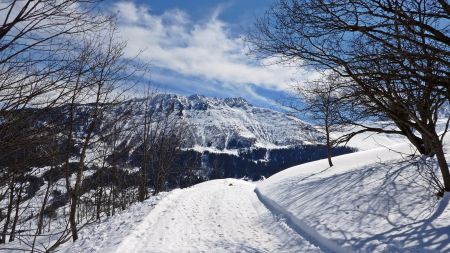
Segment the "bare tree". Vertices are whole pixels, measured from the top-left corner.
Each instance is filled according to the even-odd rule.
[[[153,195],[155,195],[164,189],[164,186],[169,175],[170,175],[173,164],[180,150],[183,139],[183,125],[176,115],[164,115],[162,119],[162,127],[155,137],[155,148],[152,153],[151,165],[153,178],[153,184],[154,188]]]
[[[88,32],[98,32],[111,19],[103,15],[97,15],[96,6],[97,1],[47,0],[42,1],[24,0],[15,0],[0,3],[0,123],[0,144],[2,151],[0,157],[2,164],[0,171],[0,185],[8,182],[19,187],[15,191],[12,187],[10,193],[16,192],[15,203],[15,215],[10,228],[6,225],[1,242],[5,242],[7,230],[10,229],[10,240],[14,240],[17,226],[20,221],[19,214],[24,210],[19,210],[25,187],[29,187],[28,183],[23,181],[30,172],[33,165],[37,165],[42,158],[34,154],[38,153],[42,154],[42,141],[46,139],[51,132],[48,127],[39,126],[39,122],[54,108],[66,102],[66,97],[70,92],[70,86],[66,85],[75,73],[69,70],[72,65],[71,52],[76,51],[77,47],[75,42]],[[12,163],[6,161],[20,157],[20,161]],[[54,126],[51,122],[47,122],[49,126]]]
[[[329,75],[323,74],[319,79],[305,83],[301,83],[293,87],[294,93],[294,101],[290,100],[286,105],[317,123],[323,128],[326,137],[327,157],[329,165],[333,166],[332,159],[333,147],[339,143],[334,139],[330,136],[334,131],[342,130],[342,127],[346,126],[349,118],[345,115],[349,113],[350,107],[345,98],[344,90],[342,88],[344,81],[336,75],[331,74]]]
[[[449,69],[448,25],[448,5],[441,1],[399,1],[389,0],[383,1],[285,0],[281,0],[256,23],[256,31],[249,36],[255,48],[255,52],[261,56],[279,56],[281,61],[293,61],[305,65],[309,65],[321,70],[328,69],[353,82],[348,88],[352,90],[353,98],[370,115],[389,118],[395,125],[396,129],[387,129],[368,127],[362,131],[373,131],[405,135],[421,154],[429,156],[436,156],[441,172],[445,190],[450,192],[450,174],[442,146],[442,141],[446,131],[441,135],[436,128],[442,109],[448,105]],[[447,114],[447,124],[450,118]]]
[[[78,146],[80,151],[77,155],[78,161],[74,185],[70,184],[70,175],[66,168],[66,178],[67,191],[71,200],[69,218],[73,240],[75,241],[78,237],[76,216],[78,201],[80,200],[83,175],[84,168],[86,164],[86,156],[89,148],[95,138],[105,113],[114,105],[118,103],[122,97],[123,91],[121,87],[126,83],[127,78],[130,74],[127,62],[121,61],[123,53],[124,43],[116,43],[114,29],[105,36],[92,38],[87,41],[83,50],[85,50],[75,70],[78,75],[75,79],[75,86],[79,87],[81,83],[81,93],[77,92],[74,95],[84,100],[91,101],[87,104],[88,116],[85,122],[81,122],[85,128],[82,138],[78,137],[76,145]],[[69,122],[69,126],[68,145],[72,145],[71,142],[75,140],[72,135],[73,127],[73,123],[75,116],[73,110],[79,107],[71,102],[71,116],[73,116]],[[70,155],[66,161],[66,167],[68,168]]]
[[[18,228],[24,220],[36,218],[37,228],[29,246],[34,252],[38,237],[44,233],[45,215],[55,178],[48,177],[43,199],[39,205],[36,217],[22,217],[24,197],[32,197],[27,195],[29,185],[27,177],[31,175],[33,166],[41,167],[49,165],[50,169],[64,173],[69,206],[67,227],[59,232],[60,237],[48,250],[55,249],[59,244],[69,240],[71,234],[74,241],[78,238],[78,231],[91,213],[93,219],[98,218],[108,196],[113,214],[115,206],[126,207],[128,192],[118,183],[120,176],[116,156],[120,131],[130,131],[124,129],[127,120],[125,111],[121,113],[115,111],[124,99],[124,94],[134,83],[135,64],[123,59],[123,51],[125,44],[117,40],[114,26],[110,17],[99,12],[98,0],[41,0],[16,0],[0,3],[0,185],[6,186],[0,194],[0,200],[6,204],[6,215],[1,215],[0,243],[6,243],[8,236],[10,241],[22,233]],[[105,143],[105,151],[102,158],[113,179],[109,196],[100,188],[96,200],[92,200],[90,194],[85,194],[85,167],[95,168],[94,163],[99,157],[92,157],[95,148],[99,148],[98,143]],[[110,115],[115,115],[114,119],[106,120]],[[50,218],[46,224],[50,227]],[[63,205],[64,215],[66,210]]]
[[[42,51],[48,50],[57,45],[62,45],[65,36],[76,34],[83,34],[89,31],[98,31],[102,24],[108,22],[109,18],[103,15],[96,15],[95,11],[96,5],[99,1],[95,0],[65,0],[61,1],[51,0],[33,1],[35,0],[14,0],[2,3],[0,10],[2,18],[0,28],[0,51],[1,53],[0,64],[4,64],[14,58],[29,52],[38,53]],[[39,60],[34,57],[35,63]]]
[[[143,125],[142,126],[143,130],[142,137],[142,163],[140,169],[140,173],[138,191],[138,198],[140,202],[144,201],[147,198],[148,194],[149,167],[150,163],[150,155],[152,151],[153,146],[151,140],[153,133],[152,129],[158,125],[155,126],[154,117],[155,112],[154,108],[151,108],[150,101],[151,103],[152,93],[151,95],[148,89],[146,91],[146,97],[143,101],[144,105]]]
[[[168,177],[171,173],[172,166],[178,154],[183,141],[183,132],[184,126],[172,103],[166,103],[163,94],[152,94],[148,91],[143,105],[144,109],[142,144],[142,162],[140,170],[140,181],[138,190],[139,196],[139,201],[143,201],[147,197],[148,191],[148,182],[150,178],[154,189],[153,194],[154,196],[163,189]]]

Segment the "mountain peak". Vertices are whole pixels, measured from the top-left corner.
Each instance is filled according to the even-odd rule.
[[[225,97],[224,102],[231,107],[239,107],[252,106],[248,101],[241,97],[236,97],[238,98],[226,98]]]
[[[187,96],[187,100],[190,102],[188,103],[194,106],[192,107],[202,110],[206,110],[208,107],[213,106],[224,106],[226,105],[230,107],[240,107],[251,106],[251,105],[248,101],[241,97],[225,98],[219,98],[215,97],[213,98],[204,96],[204,95],[195,94],[188,97]]]

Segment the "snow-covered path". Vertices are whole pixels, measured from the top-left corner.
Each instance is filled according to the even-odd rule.
[[[254,192],[255,185],[241,180],[229,179],[206,182],[184,190],[175,190],[159,203],[144,219],[129,236],[125,237],[114,252],[233,252],[320,252],[320,250],[293,231],[281,220],[277,219],[259,200]]]

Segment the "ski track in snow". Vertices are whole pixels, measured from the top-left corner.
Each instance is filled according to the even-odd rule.
[[[273,215],[259,200],[254,191],[256,185],[241,180],[231,179],[225,179],[206,182],[186,189],[174,191],[160,202],[128,236],[123,239],[114,252],[155,252],[267,252],[321,252],[320,249],[311,244],[287,226],[284,220]]]

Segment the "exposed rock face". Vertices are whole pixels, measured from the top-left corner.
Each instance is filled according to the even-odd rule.
[[[151,103],[157,110],[179,114],[189,127],[188,140],[185,148],[204,147],[213,148],[219,150],[227,150],[256,147],[276,148],[309,144],[315,144],[322,143],[323,139],[323,135],[310,125],[286,114],[272,110],[253,106],[242,98],[211,98],[199,95],[193,95],[188,97],[169,94],[162,94],[154,97]]]

